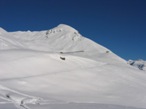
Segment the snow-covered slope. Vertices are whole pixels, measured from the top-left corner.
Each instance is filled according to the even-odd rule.
[[[62,24],[52,29],[44,31],[33,31],[35,32],[28,31],[24,32],[20,31],[14,32],[7,32],[0,29],[0,35],[1,39],[0,46],[0,108],[7,109],[15,109],[15,107],[11,104],[15,104],[16,107],[22,109],[80,109],[98,109],[96,108],[105,109],[137,109],[146,108],[146,73],[130,66],[126,61],[115,54],[111,51],[104,47],[82,36],[78,31],[71,27],[67,25]]]
[[[38,32],[29,32],[31,31],[24,32],[18,31],[20,32],[13,32],[8,34],[11,36],[12,36],[18,41],[22,44],[24,49],[30,49],[39,51],[43,51],[59,53],[61,52],[69,54],[71,54],[83,57],[92,59],[97,60],[107,61],[110,58],[108,57],[113,58],[113,61],[117,62],[117,59],[126,63],[125,61],[111,52],[111,51],[104,47],[82,36],[78,31],[71,27],[63,24],[60,24],[60,25],[50,30]],[[101,57],[105,56],[104,57],[104,58]]]

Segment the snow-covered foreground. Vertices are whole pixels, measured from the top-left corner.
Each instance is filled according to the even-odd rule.
[[[38,105],[30,105],[28,106],[32,109],[143,109],[145,108],[140,108],[130,107],[117,105],[107,104],[103,104],[89,103],[68,103],[64,104],[52,104]],[[17,109],[11,104],[6,104],[8,105],[1,104],[1,109]]]
[[[66,25],[59,25],[59,26],[47,31],[33,32],[28,31],[24,32],[19,31],[17,32],[7,32],[0,28],[0,108],[3,109],[69,109],[139,109],[146,108],[146,72],[133,67],[128,65],[126,61],[116,55],[106,48],[101,46],[82,36],[78,32],[78,31]]]

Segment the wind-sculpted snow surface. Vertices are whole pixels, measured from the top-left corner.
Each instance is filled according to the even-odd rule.
[[[35,32],[28,31],[24,32],[20,31],[16,32],[8,32],[0,28],[0,109],[67,109],[142,109],[146,108],[146,73],[129,65],[126,61],[115,54],[111,51],[104,47],[82,36],[78,31],[71,27],[66,25],[62,24],[52,29],[44,31],[33,31]]]

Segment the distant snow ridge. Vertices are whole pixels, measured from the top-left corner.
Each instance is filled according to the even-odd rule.
[[[146,70],[146,61],[139,59],[141,60],[129,60],[128,63],[129,64],[138,68],[141,70]]]

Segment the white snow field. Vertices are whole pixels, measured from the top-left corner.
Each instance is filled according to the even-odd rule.
[[[108,49],[82,36],[78,31],[71,27],[67,25],[62,24],[52,29],[44,31],[26,31],[8,32],[0,28],[0,109],[146,109],[146,72],[129,65],[126,61],[118,56]]]

